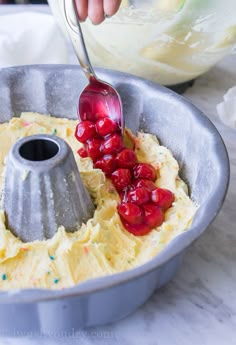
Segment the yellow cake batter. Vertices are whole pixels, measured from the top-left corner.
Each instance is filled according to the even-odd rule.
[[[175,195],[175,201],[173,205],[165,214],[165,221],[161,226],[151,231],[148,235],[137,237],[126,231],[122,225],[118,214],[116,210],[119,197],[110,180],[106,179],[102,171],[98,169],[93,169],[91,158],[80,158],[76,152],[82,146],[74,137],[74,132],[77,121],[46,116],[34,113],[23,113],[20,118],[14,118],[8,123],[0,124],[0,184],[2,186],[6,155],[16,140],[26,136],[37,134],[53,134],[63,138],[71,146],[83,180],[96,204],[95,216],[74,233],[67,233],[64,228],[60,227],[57,233],[53,238],[46,241],[37,241],[29,243],[22,242],[6,229],[4,212],[0,209],[0,289],[39,287],[57,289],[68,287],[88,279],[127,270],[147,262],[162,250],[168,242],[188,228],[197,208],[187,195],[187,186],[178,176],[179,166],[168,149],[160,145],[155,137],[149,134],[138,133],[136,140],[136,153],[139,161],[151,163],[154,167],[158,164],[159,170],[159,175],[155,185],[171,190]]]

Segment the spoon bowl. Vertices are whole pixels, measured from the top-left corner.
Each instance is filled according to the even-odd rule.
[[[122,132],[124,128],[124,122],[121,99],[118,93],[113,86],[97,78],[89,58],[84,39],[82,30],[79,21],[75,3],[74,0],[62,0],[63,9],[62,10],[68,32],[76,54],[84,73],[87,78],[89,83],[81,93],[79,98],[78,113],[80,120],[86,120],[95,121],[100,118],[105,117],[110,117],[113,121],[117,122]]]
[[[91,77],[89,84],[85,88],[80,95],[79,99],[78,110],[78,116],[82,121],[86,120],[95,121],[101,118],[106,117],[110,117],[114,121],[118,123],[122,131],[124,126],[122,113],[122,109],[120,97],[116,90],[109,84],[99,80],[95,78],[93,80]]]

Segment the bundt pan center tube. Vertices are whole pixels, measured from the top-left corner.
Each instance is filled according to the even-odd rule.
[[[59,226],[64,226],[66,230],[71,232],[78,230],[80,225],[92,217],[94,211],[94,207],[88,192],[83,184],[71,149],[67,143],[61,138],[51,135],[34,135],[18,140],[9,152],[7,159],[3,193],[3,208],[6,214],[8,227],[15,235],[25,242],[48,239],[54,236]]]

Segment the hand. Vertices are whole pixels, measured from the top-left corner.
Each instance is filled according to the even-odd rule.
[[[106,15],[111,16],[115,14],[118,10],[120,6],[121,2],[121,0],[75,0],[78,13],[80,22],[81,21],[85,21],[87,17],[89,17],[93,24],[99,24],[104,20]]]

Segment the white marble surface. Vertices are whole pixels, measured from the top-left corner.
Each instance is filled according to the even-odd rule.
[[[11,345],[16,344],[33,345],[40,344],[45,345],[68,344],[95,345],[99,344],[148,345],[236,345],[236,223],[236,130],[232,130],[221,124],[217,117],[215,105],[221,101],[224,93],[231,87],[236,84],[236,56],[232,56],[225,59],[206,74],[197,80],[193,87],[186,92],[185,96],[201,109],[214,123],[222,135],[229,153],[231,164],[231,178],[228,195],[222,210],[207,232],[191,247],[186,256],[182,267],[172,282],[162,289],[156,292],[150,300],[134,314],[115,324],[90,330],[82,331],[76,336],[50,338],[30,336],[21,339],[5,338],[0,339],[0,345]]]

